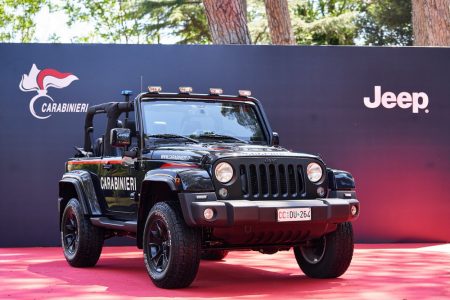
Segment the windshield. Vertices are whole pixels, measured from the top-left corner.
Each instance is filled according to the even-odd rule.
[[[256,111],[255,105],[247,102],[229,102],[162,100],[142,102],[143,119],[146,138],[158,139],[166,141],[169,139],[177,139],[188,142],[193,139],[200,142],[224,142],[266,144],[266,140],[258,117]]]

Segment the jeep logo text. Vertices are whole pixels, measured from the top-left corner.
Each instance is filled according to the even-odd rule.
[[[374,86],[374,99],[372,100],[368,97],[364,97],[364,103],[366,107],[371,108],[377,108],[381,105],[386,108],[389,109],[395,108],[397,106],[403,109],[407,109],[412,108],[412,113],[419,113],[419,110],[424,110],[426,114],[430,112],[427,108],[429,103],[429,99],[427,94],[423,92],[413,92],[412,94],[407,92],[400,92],[397,96],[394,92],[387,91],[382,94],[381,91],[381,86]]]

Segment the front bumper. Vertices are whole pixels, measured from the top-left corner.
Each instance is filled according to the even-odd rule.
[[[284,208],[311,208],[311,220],[296,222],[306,225],[310,225],[314,223],[320,223],[335,224],[355,220],[359,215],[359,201],[355,199],[325,198],[321,199],[301,200],[266,200],[260,201],[238,200],[217,200],[215,193],[181,193],[179,196],[184,218],[187,224],[191,226],[226,227],[257,224],[278,224],[277,217],[277,209]],[[211,208],[215,213],[212,220],[206,220],[204,216],[204,209]],[[351,209],[352,205],[357,208],[357,213],[352,216]]]

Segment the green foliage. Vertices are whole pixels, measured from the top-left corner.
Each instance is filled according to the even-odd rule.
[[[71,37],[72,42],[89,43],[96,42],[105,43],[151,43],[210,44],[211,39],[202,0],[33,0],[0,0],[0,41],[9,42],[28,42],[35,41],[35,17],[43,7],[49,7],[52,12],[62,11],[68,16],[68,26],[81,23],[87,24],[92,28]],[[288,0],[293,31],[298,44],[307,45],[351,45],[355,44],[380,45],[412,45],[411,0]],[[248,25],[253,44],[271,44],[264,2],[260,0],[246,0]],[[54,33],[49,36],[47,42],[59,43],[61,39]]]
[[[258,0],[247,0],[247,21],[250,34],[252,40],[252,44],[270,44],[271,42],[269,31],[268,22],[265,9],[264,1]]]
[[[367,45],[412,45],[412,38],[413,34],[412,29],[412,19],[411,10],[412,12],[411,0],[379,0],[367,3],[361,8],[362,13],[360,18],[358,21],[358,25],[360,28],[360,35]]]
[[[210,34],[206,17],[201,0],[197,1],[179,1],[146,1],[142,2],[139,8],[142,16],[148,15],[153,22],[149,22],[144,26],[144,30],[148,32],[152,32],[157,35],[164,34],[173,36],[177,39],[176,43],[183,44],[203,44],[211,42]]]
[[[352,45],[357,35],[358,30],[356,22],[358,11],[361,6],[361,1],[351,0],[301,0],[297,1],[291,1],[290,5],[293,12],[292,24],[296,40],[298,44],[315,45]]]
[[[210,41],[208,26],[201,1],[149,1],[127,0],[118,1],[112,0],[69,0],[62,8],[69,17],[69,25],[79,22],[87,22],[93,25],[93,30],[78,38],[80,41],[89,42],[98,41],[116,43],[161,43],[161,36],[170,36],[176,43],[206,43]]]
[[[33,39],[35,31],[35,22],[34,18],[35,16],[47,2],[47,0],[0,0],[0,41],[5,42],[31,42]]]
[[[79,22],[87,22],[92,26],[92,30],[74,38],[76,41],[85,42],[99,42],[122,43],[134,42],[138,43],[141,36],[137,20],[136,9],[137,1],[94,0],[88,1],[68,0],[60,7],[54,9],[64,9],[69,18],[68,23],[69,26]]]

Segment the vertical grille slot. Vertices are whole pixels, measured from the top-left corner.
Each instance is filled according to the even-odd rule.
[[[269,174],[271,190],[271,194],[274,196],[277,196],[278,194],[278,188],[276,174],[275,167],[272,163],[270,166],[269,164]]]
[[[248,197],[249,193],[248,183],[247,178],[247,173],[244,165],[240,165],[240,169],[239,167],[240,172],[240,176],[241,186],[244,197]]]
[[[300,164],[297,168],[296,176],[298,176],[297,184],[298,190],[298,194],[299,194],[303,193],[304,185],[303,169],[301,165]]]
[[[281,195],[285,197],[286,195],[287,197],[287,183],[285,170],[285,166],[284,165],[280,165],[278,166],[279,172],[280,192]]]
[[[263,196],[267,197],[268,193],[268,183],[266,170],[266,166],[262,164],[258,166],[260,167],[259,168],[260,180],[261,192]]]
[[[288,177],[288,186],[289,194],[292,196],[296,196],[297,194],[297,183],[296,176],[293,165],[288,165],[287,173]]]
[[[257,171],[255,165],[251,164],[249,168],[250,170],[250,176],[251,195],[256,197],[259,195],[258,186]]]

